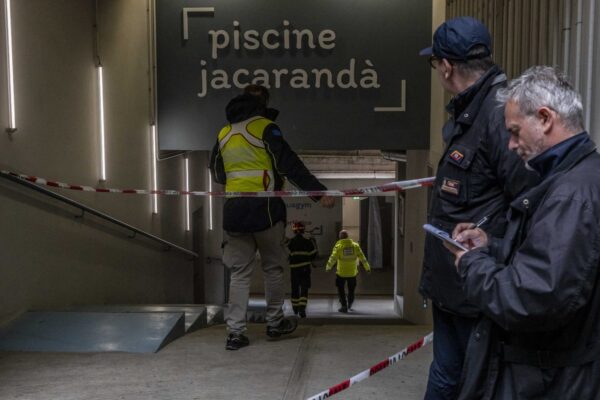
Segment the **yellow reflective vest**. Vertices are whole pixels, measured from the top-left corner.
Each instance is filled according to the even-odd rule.
[[[256,116],[243,121],[225,126],[218,135],[218,143],[226,175],[226,185],[225,190],[229,192],[254,192],[274,190],[274,177],[272,161],[263,141],[263,135],[267,126],[274,122],[261,116]]]
[[[337,270],[336,272],[338,276],[346,278],[358,276],[357,259],[362,263],[364,269],[369,272],[371,268],[360,247],[359,244],[350,239],[341,239],[336,242],[331,255],[326,266],[326,272],[332,269],[333,265],[337,263]]]

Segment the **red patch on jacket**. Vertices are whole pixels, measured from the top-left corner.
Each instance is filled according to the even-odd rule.
[[[460,152],[458,150],[454,150],[450,155],[450,156],[455,162],[460,163],[461,163],[464,158],[464,155]]]

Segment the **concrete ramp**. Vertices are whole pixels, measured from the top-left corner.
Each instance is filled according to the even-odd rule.
[[[223,306],[213,305],[206,305],[207,311],[207,325],[214,325],[224,323],[225,321],[224,313],[225,311]]]
[[[53,352],[114,352],[155,353],[170,342],[185,334],[185,318],[183,312],[144,312],[140,313],[104,312],[85,312],[67,311],[65,312],[28,312],[0,329],[0,351]]]
[[[191,304],[156,304],[134,305],[125,305],[83,305],[70,307],[61,311],[117,313],[184,313],[185,319],[185,332],[189,333],[208,326],[207,306]]]
[[[262,299],[253,299],[251,298],[248,304],[246,318],[248,322],[257,323],[262,323],[266,322],[266,313],[267,305],[266,300]]]

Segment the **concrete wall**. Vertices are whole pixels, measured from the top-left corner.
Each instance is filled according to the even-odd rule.
[[[405,240],[407,236],[406,227],[406,193],[398,193],[394,200],[395,219],[393,228],[396,233],[394,239],[395,252],[394,259],[394,296],[403,296],[405,288],[404,282],[405,266]],[[404,180],[406,176],[406,162],[396,164],[396,174],[399,180]]]
[[[147,2],[139,0],[99,1],[97,17],[100,59],[104,67],[106,120],[107,182],[99,183],[99,152],[97,60],[95,56],[95,31],[96,9],[93,1],[71,0],[21,0],[12,2],[15,88],[17,131],[12,134],[0,133],[0,166],[5,169],[76,184],[126,188],[147,188],[151,187],[150,75]],[[72,218],[76,210],[3,180],[0,185],[0,247],[0,320],[8,318],[24,310],[87,303],[145,303],[188,302],[192,301],[192,262],[185,257],[139,238],[130,239],[127,232],[92,217]],[[152,215],[150,196],[84,193],[60,191],[65,195],[181,246],[191,248],[191,234],[185,231],[185,199],[181,197],[160,198],[158,215]],[[183,188],[183,158],[177,157],[159,163],[159,187],[178,189]],[[8,127],[5,50],[0,50],[0,126]],[[192,189],[203,189],[206,184],[206,154],[192,154]],[[192,199],[192,209],[204,204],[205,199]],[[4,17],[2,13],[0,43],[4,43]]]

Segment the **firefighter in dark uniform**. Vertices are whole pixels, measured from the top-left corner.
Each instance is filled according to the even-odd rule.
[[[297,221],[292,224],[292,230],[295,235],[288,243],[289,255],[289,263],[291,278],[291,300],[294,312],[302,318],[306,318],[306,308],[308,300],[308,291],[311,286],[311,271],[312,261],[317,257],[317,247],[314,238],[308,238],[304,237],[305,227],[304,223]]]

